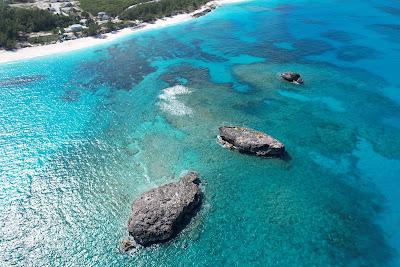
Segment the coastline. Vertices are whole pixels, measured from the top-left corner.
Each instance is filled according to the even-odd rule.
[[[102,34],[103,38],[88,37],[80,38],[75,40],[65,41],[61,43],[51,44],[33,47],[23,48],[13,51],[0,50],[0,64],[8,63],[57,54],[79,50],[90,47],[107,43],[134,33],[167,27],[188,21],[196,18],[195,16],[212,7],[217,7],[227,4],[237,3],[247,1],[245,0],[215,0],[208,3],[197,10],[190,13],[180,14],[175,16],[159,19],[153,23],[143,23],[137,28],[125,28],[120,30],[115,33]]]

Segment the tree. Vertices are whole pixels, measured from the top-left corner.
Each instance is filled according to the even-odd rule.
[[[141,4],[126,10],[119,16],[124,19],[137,20],[135,19],[146,21],[152,20],[181,13],[192,11],[197,9],[201,6],[210,1],[208,0],[160,0],[158,1],[145,3]]]
[[[94,36],[98,34],[100,27],[100,26],[91,19],[89,19],[87,23],[88,27],[89,28],[85,30],[85,33],[89,36]]]
[[[88,12],[84,11],[81,13],[81,17],[86,18],[90,18],[90,14]]]
[[[116,27],[114,23],[110,21],[109,20],[106,24],[106,27],[111,31],[117,30],[116,29]]]
[[[21,39],[22,36],[29,32],[50,31],[58,28],[63,28],[72,23],[77,19],[75,18],[51,14],[48,10],[30,9],[14,8],[0,2],[0,47],[7,49],[11,49],[15,47],[17,40]],[[20,36],[20,31],[23,35]]]

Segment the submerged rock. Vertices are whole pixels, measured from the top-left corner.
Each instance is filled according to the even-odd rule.
[[[235,149],[241,152],[245,153],[254,154],[258,156],[269,157],[283,157],[285,153],[285,148],[284,144],[270,136],[264,133],[250,129],[236,126],[224,126],[219,128],[219,134],[218,139],[221,144],[225,147],[231,149]]]
[[[304,82],[305,81],[301,78],[300,74],[289,71],[290,72],[285,72],[280,74],[281,77],[285,80],[292,83],[299,84],[303,84]]]
[[[124,239],[121,243],[120,250],[122,252],[126,252],[134,248],[135,248],[135,243],[128,239]]]
[[[195,215],[201,204],[202,200],[202,193],[199,185],[200,181],[196,172],[190,172],[183,176],[179,182],[171,183],[156,188],[144,193],[135,200],[132,207],[132,211],[128,226],[129,233],[137,243],[143,246],[148,246],[153,244],[167,241],[174,237],[189,223],[191,218]]]

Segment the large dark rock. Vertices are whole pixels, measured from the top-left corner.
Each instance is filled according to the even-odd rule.
[[[299,84],[303,84],[304,82],[305,81],[301,78],[300,74],[289,71],[290,72],[285,72],[280,74],[281,77],[285,80],[292,83]]]
[[[146,246],[167,241],[176,236],[188,223],[198,210],[202,201],[202,193],[199,184],[198,174],[194,172],[190,172],[183,176],[179,182],[171,183],[156,188],[144,193],[135,200],[132,207],[132,213],[129,220],[128,229],[130,236],[134,239],[136,243],[141,245]]]
[[[264,133],[250,129],[236,126],[224,126],[219,128],[219,134],[218,139],[221,144],[230,149],[235,149],[241,152],[245,153],[254,154],[258,156],[269,157],[283,157],[285,153],[285,148],[284,144],[270,136]]]

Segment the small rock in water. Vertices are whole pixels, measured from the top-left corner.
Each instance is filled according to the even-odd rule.
[[[258,156],[269,157],[283,157],[285,153],[285,147],[283,143],[272,137],[264,133],[247,128],[240,127],[236,126],[224,126],[219,128],[219,134],[218,138],[219,142],[225,147],[231,149],[235,149],[243,153],[253,154]]]
[[[305,81],[301,78],[300,74],[294,72],[288,71],[290,72],[285,72],[280,74],[281,77],[285,80],[292,83],[299,84],[303,84],[304,82]]]
[[[136,247],[134,242],[128,239],[124,239],[121,243],[120,249],[122,252],[126,252]]]
[[[190,172],[185,175],[177,182],[164,185],[144,193],[135,200],[132,206],[132,211],[128,226],[129,235],[134,239],[136,243],[145,247],[157,243],[166,242],[174,237],[189,223],[191,218],[195,215],[202,203],[202,192],[199,185],[200,181],[196,172]]]

